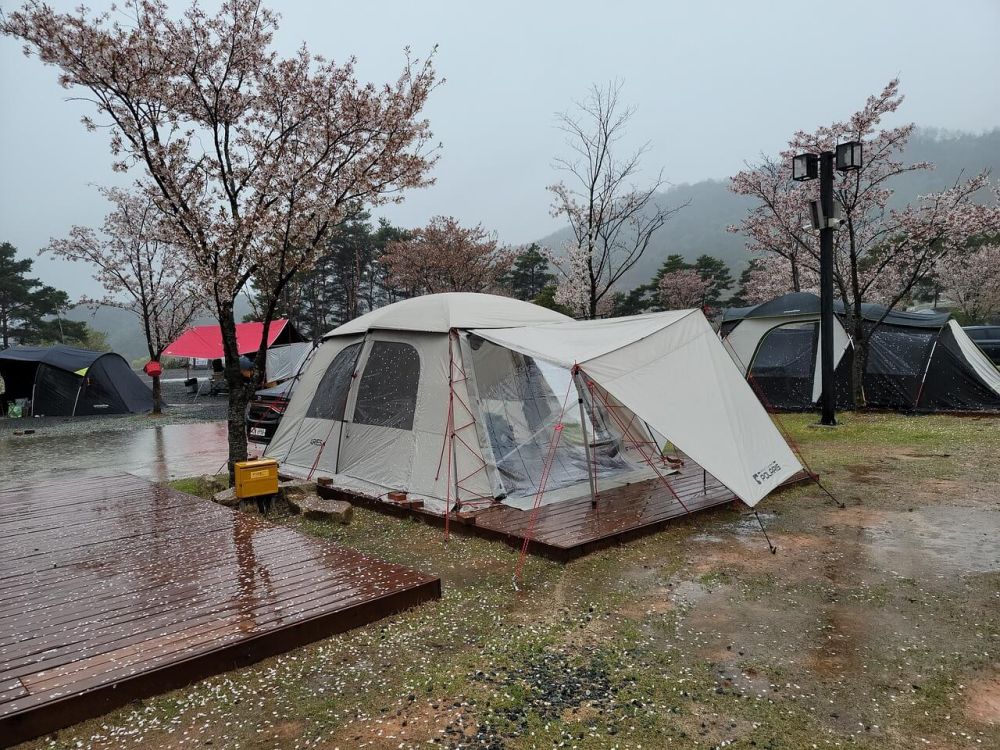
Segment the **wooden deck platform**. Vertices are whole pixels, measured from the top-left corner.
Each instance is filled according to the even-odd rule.
[[[677,517],[735,500],[733,493],[688,458],[680,471],[667,477],[680,502],[664,485],[661,479],[655,478],[599,492],[599,504],[594,508],[588,495],[543,506],[538,510],[529,548],[531,552],[558,560],[568,560],[616,543],[658,531]],[[452,514],[449,520],[451,529],[500,540],[517,547],[521,546],[529,528],[531,511],[518,509],[498,503],[482,509]],[[321,494],[345,499],[380,511],[398,515],[410,515],[443,525],[444,515],[423,510],[401,507],[388,502],[351,495],[329,488],[319,487]]]
[[[213,674],[229,670],[366,623],[440,595],[440,579],[366,557],[357,551],[305,536],[252,515],[241,513],[153,484],[128,474],[0,491],[0,746],[7,746],[95,716],[140,697],[162,692]]]

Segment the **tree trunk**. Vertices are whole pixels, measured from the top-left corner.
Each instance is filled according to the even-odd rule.
[[[865,408],[866,403],[864,391],[864,375],[866,367],[868,344],[868,338],[864,330],[864,321],[857,312],[854,317],[853,333],[854,347],[851,376],[852,398],[855,410]]]
[[[152,375],[152,382],[153,406],[153,414],[158,415],[162,414],[161,382],[159,375]]]
[[[248,454],[245,428],[245,411],[248,400],[248,391],[240,371],[238,346],[236,336],[236,326],[232,301],[218,304],[219,320],[225,360],[224,373],[228,388],[228,412],[227,416],[229,453],[228,464],[230,483],[235,485],[235,463],[246,460]]]

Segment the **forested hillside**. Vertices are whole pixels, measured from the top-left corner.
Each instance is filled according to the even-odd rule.
[[[729,264],[736,277],[748,260],[742,236],[725,231],[727,227],[739,223],[750,203],[749,199],[730,193],[727,180],[707,180],[696,183],[676,185],[659,196],[658,203],[673,207],[688,203],[655,236],[645,255],[623,279],[621,286],[625,289],[648,282],[669,254],[680,254],[690,261],[703,254],[715,256]],[[928,161],[937,165],[935,170],[914,172],[898,177],[890,186],[896,191],[891,205],[902,206],[921,195],[949,187],[962,173],[969,177],[987,167],[1000,178],[1000,128],[980,135],[953,134],[924,129],[917,132],[911,140],[905,157],[909,162]],[[554,233],[540,240],[540,244],[556,250],[569,238],[568,231]]]

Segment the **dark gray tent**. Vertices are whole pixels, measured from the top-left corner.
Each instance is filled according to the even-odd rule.
[[[153,405],[152,392],[120,355],[112,352],[98,352],[60,345],[49,347],[14,347],[0,352],[0,371],[6,383],[6,399],[26,398],[31,400],[31,414],[35,416],[74,416],[134,413],[150,411]]]
[[[1000,412],[1000,373],[949,314],[894,311],[873,303],[862,305],[862,318],[868,331],[869,348],[863,384],[867,405],[877,408],[912,411]],[[755,387],[766,406],[787,410],[813,409],[820,392],[818,367],[820,298],[810,293],[792,293],[751,307],[726,309],[719,334],[734,360]],[[853,343],[842,325],[844,306],[837,301],[834,339],[837,399],[841,408],[849,406]]]

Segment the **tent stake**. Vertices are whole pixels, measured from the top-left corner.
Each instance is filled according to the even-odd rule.
[[[761,518],[759,517],[758,513],[755,508],[753,512],[768,545],[769,549],[772,554],[776,554],[777,549],[770,541],[763,523]]]

